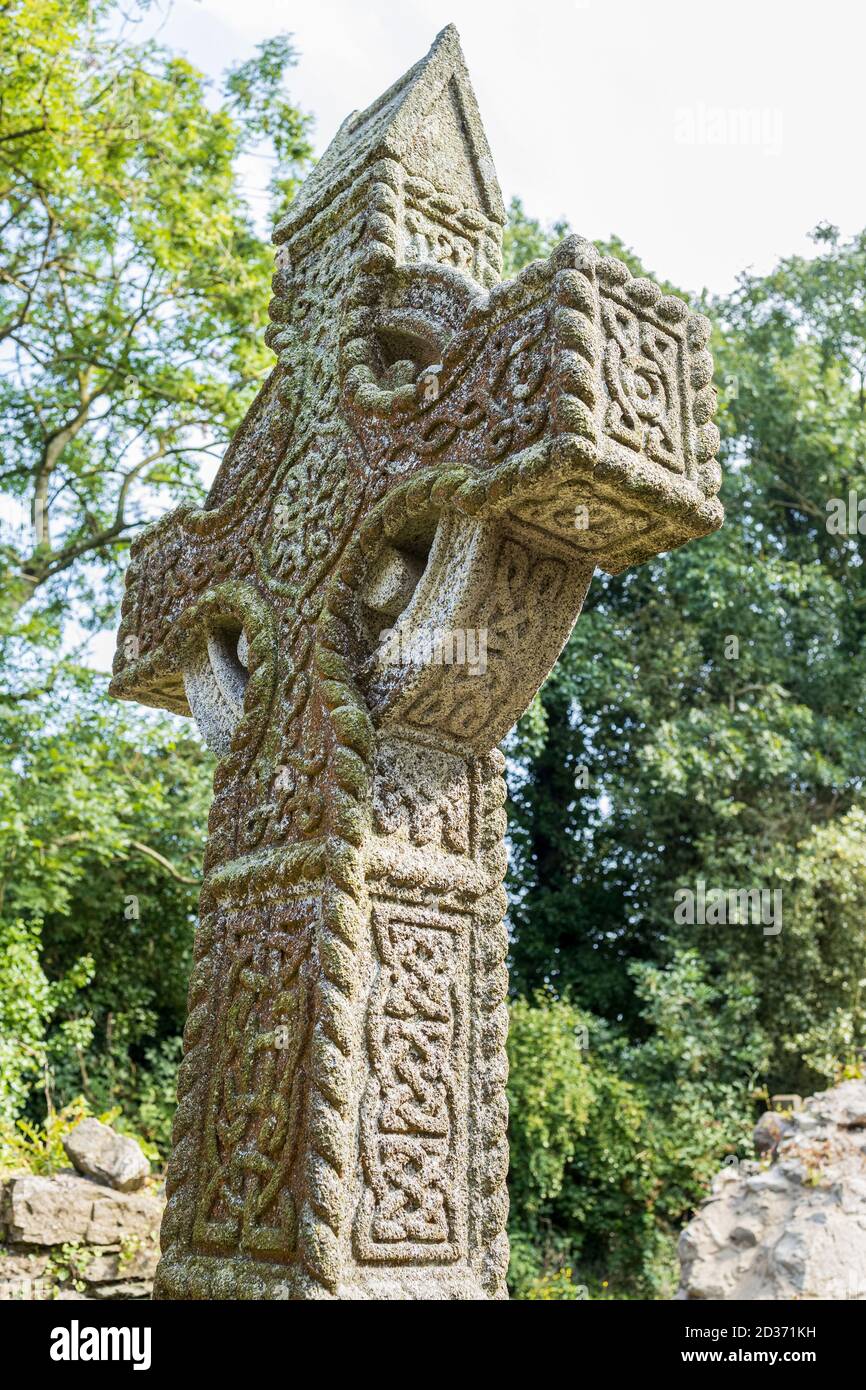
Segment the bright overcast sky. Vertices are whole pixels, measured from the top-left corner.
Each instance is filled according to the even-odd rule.
[[[176,0],[161,36],[211,75],[249,55],[259,41],[283,29],[293,32],[301,60],[290,81],[293,99],[316,117],[316,148],[321,153],[346,114],[371,102],[426,51],[439,29],[453,20],[461,38],[506,200],[517,193],[530,213],[547,221],[565,217],[580,234],[595,238],[615,232],[636,250],[650,270],[688,289],[728,290],[741,268],[767,272],[779,257],[810,248],[806,233],[820,220],[833,221],[847,234],[866,226],[864,133],[866,9],[855,0],[727,0],[712,4],[682,0],[366,0]]]

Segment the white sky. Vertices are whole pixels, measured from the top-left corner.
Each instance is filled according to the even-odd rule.
[[[652,271],[687,289],[729,290],[743,267],[766,273],[781,256],[810,249],[806,233],[821,219],[837,223],[848,235],[866,225],[864,142],[866,8],[854,0],[726,0],[711,4],[679,0],[414,0],[175,0],[161,37],[211,75],[250,55],[256,43],[281,30],[293,32],[301,60],[291,77],[291,96],[316,117],[316,151],[321,152],[348,111],[368,105],[427,50],[436,33],[449,21],[457,23],[506,200],[517,193],[530,213],[547,221],[563,216],[583,235],[600,238],[615,232],[633,247]]]

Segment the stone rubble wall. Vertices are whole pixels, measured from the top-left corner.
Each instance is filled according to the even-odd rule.
[[[724,1168],[714,1179],[710,1195],[680,1236],[681,1282],[678,1299],[749,1300],[866,1300],[866,1080],[850,1080],[807,1099],[802,1108],[763,1116],[755,1132],[756,1149],[765,1155],[761,1162],[740,1162]]]
[[[165,1200],[153,1191],[121,1192],[68,1170],[47,1177],[21,1173],[0,1179],[0,1300],[93,1299],[149,1299],[158,1256],[158,1233]]]

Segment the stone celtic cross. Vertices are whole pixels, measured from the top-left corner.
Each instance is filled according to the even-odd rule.
[[[137,539],[128,573],[112,694],[193,716],[218,754],[156,1293],[157,1298],[501,1298],[507,1265],[505,818],[500,742],[550,671],[578,615],[595,565],[614,573],[715,529],[722,521],[708,321],[576,236],[500,285],[503,203],[455,30],[445,29],[427,56],[364,112],[349,116],[279,226],[269,342],[279,359],[230,446],[203,509],[183,505]]]

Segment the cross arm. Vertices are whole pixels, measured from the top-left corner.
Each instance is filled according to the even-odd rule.
[[[480,753],[495,745],[519,717],[548,673],[578,615],[595,565],[614,573],[717,529],[724,513],[715,495],[720,484],[708,320],[578,237],[570,237],[547,260],[532,264],[514,281],[484,292],[453,272],[431,267],[395,271],[383,281],[377,306],[357,314],[344,349],[344,407],[369,453],[378,453],[388,470],[390,489],[367,523],[368,576],[353,623],[363,630],[365,606],[383,619],[363,675],[367,702],[379,724],[408,724],[467,741]],[[385,347],[393,360],[401,345],[407,359],[382,369]]]
[[[547,261],[534,262],[516,279],[484,293],[467,294],[465,278],[426,268],[394,276],[395,292],[380,301],[378,316],[367,312],[367,331],[348,343],[345,393],[348,410],[368,446],[384,453],[394,480],[428,467],[463,465],[469,474],[459,504],[477,515],[508,514],[516,523],[545,530],[613,573],[718,528],[724,515],[715,495],[721,483],[711,356],[707,350],[710,323],[676,296],[666,296],[650,279],[633,277],[623,262],[599,254],[593,245],[574,235],[564,241]],[[428,322],[426,355],[441,352],[441,362],[423,367],[415,385],[387,389],[370,363],[381,356],[381,339],[399,327],[401,310],[418,342]],[[456,329],[453,302],[463,295],[463,315]]]

